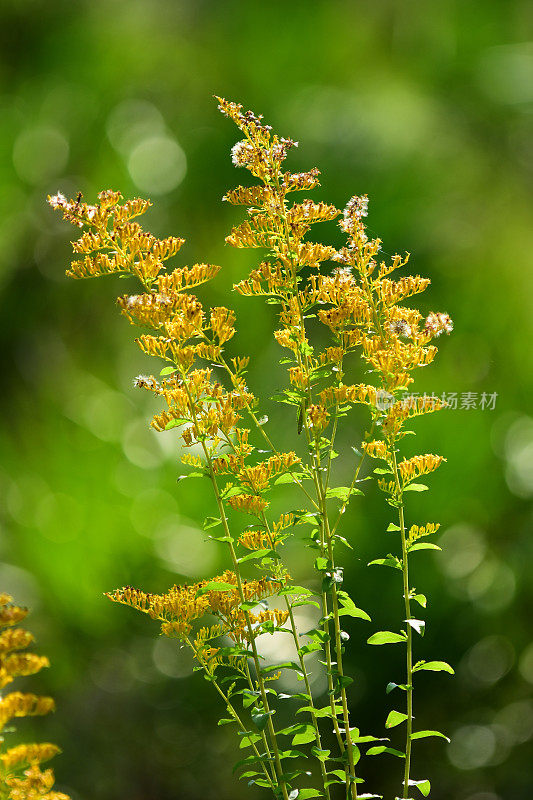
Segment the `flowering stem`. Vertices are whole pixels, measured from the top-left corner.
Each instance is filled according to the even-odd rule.
[[[246,405],[246,409],[255,425],[258,429],[267,444],[274,454],[279,455],[279,451],[274,444],[262,425],[257,418],[257,416],[248,403]],[[304,493],[313,506],[318,509],[316,502],[300,480],[295,474],[291,466],[288,470],[292,477],[294,482]],[[221,357],[220,361],[221,365],[225,368],[233,382],[235,374],[225,360]]]
[[[261,695],[264,712],[268,715],[267,724],[276,767],[276,773],[278,781],[284,800],[288,800],[287,786],[282,777],[283,773],[276,736],[264,683],[261,673],[259,658],[248,611],[242,610],[245,616],[249,641],[252,651],[257,677],[257,682]],[[236,578],[238,592],[242,605],[245,600],[237,557],[234,547],[228,521],[218,487],[211,456],[203,438],[201,444],[208,468],[218,509],[227,541]],[[194,403],[184,376],[183,384],[187,394],[194,423],[198,430],[198,426]]]
[[[267,724],[276,766],[276,771],[278,782],[281,788],[284,800],[288,800],[288,796],[286,784],[282,777],[283,773],[276,736],[264,683],[262,676],[258,653],[248,612],[244,611],[247,625],[249,642],[251,646],[257,675],[256,679],[261,695],[264,711],[268,716]],[[202,442],[204,453],[208,466],[215,496],[225,533],[228,538],[228,544],[236,577],[239,596],[243,604],[245,600],[237,558],[231,537],[229,526],[215,476],[210,456],[206,446]]]

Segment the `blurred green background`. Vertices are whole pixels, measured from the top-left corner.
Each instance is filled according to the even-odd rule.
[[[263,113],[276,130],[301,142],[288,164],[296,171],[319,166],[323,184],[312,196],[342,205],[355,192],[370,195],[369,230],[383,239],[385,253],[410,251],[414,270],[432,278],[433,286],[421,299],[422,310],[447,310],[456,322],[454,335],[442,341],[438,359],[415,388],[419,391],[498,393],[495,409],[452,409],[418,423],[417,452],[441,452],[449,461],[432,480],[432,491],[410,504],[414,521],[441,520],[443,554],[413,556],[415,585],[431,597],[418,657],[447,659],[458,674],[420,677],[416,700],[417,727],[442,729],[453,737],[451,746],[434,739],[416,745],[413,775],[432,778],[434,800],[529,800],[533,793],[533,664],[532,515],[533,477],[532,348],[533,7],[529,0],[403,0],[325,0],[259,3],[205,0],[3,1],[0,12],[1,65],[0,124],[0,257],[2,393],[0,586],[34,609],[29,623],[53,667],[26,685],[55,694],[58,713],[31,726],[36,737],[56,741],[65,752],[55,762],[58,785],[76,800],[233,800],[257,795],[230,775],[236,747],[228,728],[215,727],[220,703],[199,675],[190,676],[190,662],[145,619],[102,598],[103,591],[129,583],[153,591],[220,571],[228,564],[222,547],[205,540],[199,524],[210,508],[201,480],[178,485],[176,436],[150,433],[151,398],[132,388],[131,377],[153,368],[132,342],[132,331],[116,311],[117,281],[69,282],[63,277],[75,232],[46,206],[46,193],[83,191],[88,203],[105,186],[156,201],[145,222],[155,234],[186,236],[181,262],[212,261],[224,269],[200,295],[207,304],[231,304],[238,310],[240,334],[233,342],[234,353],[257,352],[248,381],[255,392],[268,397],[280,382],[269,306],[227,294],[258,254],[224,247],[223,238],[242,211],[220,202],[225,190],[250,177],[233,169],[228,155],[237,131],[216,111],[215,92]],[[355,553],[344,552],[348,588],[375,621],[350,625],[353,717],[363,730],[380,735],[388,709],[399,701],[383,692],[387,681],[402,679],[401,653],[363,645],[371,631],[400,623],[401,590],[394,573],[363,566],[391,548],[382,500],[371,486],[365,502],[353,502],[344,522]],[[370,791],[384,775],[391,799],[399,789],[399,761],[387,755],[363,766]],[[360,434],[366,418],[353,414],[337,462],[341,484],[350,470],[349,443]],[[293,420],[267,402],[277,441],[294,447]],[[303,579],[312,557],[293,564],[296,577]],[[322,230],[335,241],[335,225]],[[296,503],[286,492],[279,502]],[[29,736],[27,720],[18,729]]]

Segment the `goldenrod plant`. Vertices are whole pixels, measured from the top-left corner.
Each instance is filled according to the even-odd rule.
[[[47,714],[55,709],[53,698],[15,691],[4,694],[2,690],[18,677],[33,675],[49,665],[48,658],[31,653],[25,649],[35,641],[33,635],[28,631],[16,626],[28,615],[28,610],[13,604],[11,596],[0,593],[0,684],[2,695],[0,702],[0,796],[1,800],[69,800],[68,795],[53,790],[54,776],[52,769],[41,770],[41,765],[61,751],[56,745],[48,743],[7,745],[13,732],[12,720],[16,718]]]
[[[412,741],[442,733],[413,728],[413,687],[419,670],[454,672],[444,661],[414,660],[415,637],[423,635],[425,624],[413,607],[426,608],[426,598],[409,583],[409,557],[416,551],[438,547],[426,538],[437,531],[437,523],[406,523],[406,494],[428,488],[417,479],[435,470],[444,459],[435,455],[410,455],[404,440],[413,419],[444,407],[437,398],[409,396],[415,368],[429,365],[436,355],[435,338],[454,327],[446,313],[423,315],[403,302],[426,289],[430,280],[417,276],[390,277],[405,266],[408,258],[382,259],[380,241],[366,234],[367,196],[353,196],[342,212],[329,203],[289,199],[294,192],[309,192],[320,184],[318,169],[293,174],[283,166],[295,141],[275,135],[259,116],[219,97],[219,109],[237,125],[242,137],[232,149],[233,164],[248,170],[257,182],[228,191],[223,200],[247,208],[246,218],[226,238],[228,245],[259,249],[259,263],[233,287],[241,295],[260,298],[277,308],[279,324],[272,334],[282,349],[287,384],[272,398],[258,399],[245,381],[250,356],[227,351],[235,332],[235,312],[225,307],[205,308],[191,290],[215,277],[220,268],[209,263],[165,268],[184,243],[180,237],[156,238],[135,221],[151,204],[141,198],[125,202],[117,191],[102,191],[93,205],[58,194],[48,200],[70,222],[84,231],[72,247],[77,255],[66,275],[78,279],[113,274],[136,278],[141,290],[118,297],[119,308],[129,322],[144,329],[136,340],[141,350],[165,366],[135,379],[135,385],[160,397],[165,406],[150,422],[155,431],[178,430],[189,476],[209,479],[218,511],[202,525],[210,537],[226,546],[229,566],[221,575],[154,595],[128,586],[109,593],[109,599],[138,609],[160,624],[160,632],[190,649],[197,665],[219,695],[227,713],[220,725],[233,725],[245,756],[234,765],[242,778],[284,800],[343,797],[356,800],[381,797],[379,787],[363,788],[363,758],[388,753],[399,758],[398,797],[427,796],[431,788],[427,777],[412,778]],[[397,569],[398,601],[405,624],[400,631],[378,631],[367,638],[370,645],[396,644],[406,649],[406,671],[386,688],[404,699],[387,717],[384,731],[362,732],[351,716],[349,688],[352,681],[344,666],[347,617],[370,623],[370,617],[343,588],[343,569],[337,545],[357,551],[357,538],[344,522],[347,505],[354,496],[362,503],[363,466],[377,462],[373,472],[393,515],[389,528],[396,540],[392,553],[371,562]],[[355,456],[350,485],[337,485],[334,462],[351,431],[346,418],[356,404],[365,407],[369,425],[362,441],[349,442]],[[290,536],[315,551],[314,576],[296,586],[286,565],[283,546]],[[266,413],[270,399],[293,408],[294,449],[282,450]],[[276,633],[292,637],[296,660],[266,663],[258,639]],[[340,248],[307,238],[314,224],[338,219],[346,243]],[[298,489],[302,504],[279,515],[271,513],[271,494],[282,494],[287,483]],[[323,666],[328,692],[322,696],[313,694],[309,663]],[[301,631],[298,622],[299,607],[318,609],[316,627]],[[288,669],[302,682],[300,692],[280,691],[278,679]],[[391,746],[386,733],[401,724],[405,729],[404,744]],[[284,710],[297,704],[293,724],[284,725]],[[364,375],[364,382],[351,382],[355,374]]]

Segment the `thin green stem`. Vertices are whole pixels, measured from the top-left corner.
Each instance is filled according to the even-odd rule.
[[[402,569],[405,618],[407,627],[406,654],[406,712],[407,716],[406,725],[406,742],[403,798],[407,799],[409,795],[409,787],[411,756],[413,717],[413,675],[412,628],[410,623],[411,617],[407,540],[404,515],[403,495],[401,485],[397,463],[394,441],[391,448],[392,452],[392,462],[400,504],[398,510],[402,549]]]
[[[321,736],[316,716],[314,712],[315,709],[312,694],[311,688],[307,671],[304,661],[304,657],[300,652],[297,629],[292,608],[287,598],[285,598],[290,620],[292,632],[297,651],[300,664],[304,679],[307,694],[309,698],[309,705],[313,711],[309,712],[312,718],[312,721],[315,732],[315,737],[316,745],[319,750],[323,750]],[[327,784],[327,772],[323,758],[318,758],[320,766],[321,774],[325,796],[329,800],[330,796],[329,786]]]

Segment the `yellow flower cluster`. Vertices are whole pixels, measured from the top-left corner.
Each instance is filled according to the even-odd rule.
[[[173,586],[166,594],[150,594],[127,586],[106,595],[112,601],[127,605],[148,615],[153,619],[161,622],[162,633],[170,637],[187,638],[192,630],[192,622],[208,614],[218,616],[224,624],[224,632],[233,636],[237,631],[239,640],[247,637],[245,614],[240,610],[241,600],[237,577],[234,572],[228,570],[210,581],[203,580],[195,584],[180,586]],[[254,580],[242,580],[241,585],[245,601],[259,601],[275,595],[282,586],[282,581],[262,578]]]
[[[430,473],[438,468],[445,459],[441,456],[437,456],[430,454],[418,455],[408,459],[404,460],[398,464],[398,468],[403,484],[411,481],[424,474]]]
[[[65,794],[53,791],[54,779],[53,771],[49,769],[42,772],[40,765],[60,752],[56,745],[48,743],[39,744],[20,744],[5,750],[0,750],[0,795],[8,800],[70,800]],[[19,652],[34,642],[34,636],[24,629],[12,627],[24,619],[28,613],[27,609],[14,605],[10,596],[6,594],[0,594],[0,686],[4,687],[17,677],[30,675],[49,665],[48,658],[30,653]],[[14,718],[47,714],[55,709],[53,698],[15,691],[3,696],[0,700],[0,731]]]
[[[408,546],[412,545],[415,541],[423,537],[436,533],[440,527],[440,523],[427,523],[423,526],[414,525],[410,527],[408,534],[407,542]]]

